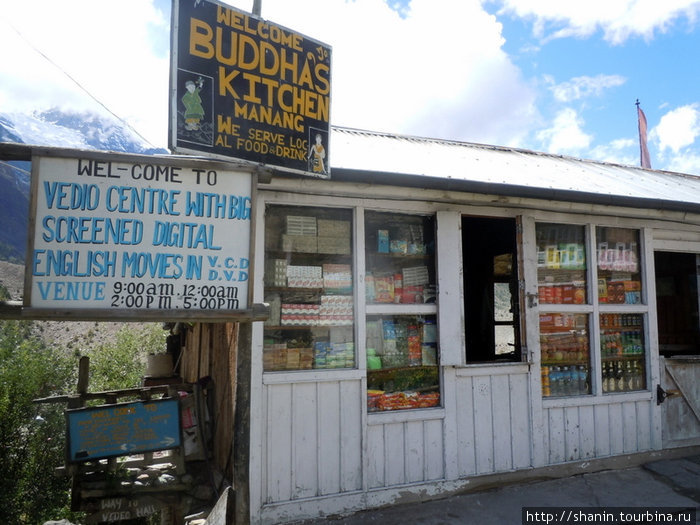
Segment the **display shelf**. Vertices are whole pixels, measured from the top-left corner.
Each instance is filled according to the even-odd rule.
[[[325,325],[265,325],[264,328],[266,331],[293,330],[299,330],[320,329],[343,328],[348,328],[352,327],[352,324],[327,324]]]
[[[437,305],[434,303],[422,303],[418,304],[404,303],[374,303],[365,305],[367,315],[429,315],[437,313]]]

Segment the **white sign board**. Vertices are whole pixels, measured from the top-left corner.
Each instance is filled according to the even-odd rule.
[[[247,308],[249,255],[250,251],[252,176],[248,173],[223,170],[206,163],[104,154],[78,158],[34,157],[32,201],[32,250],[28,253],[27,272],[31,307],[69,309],[114,309],[116,317],[122,309],[180,310],[242,310]]]

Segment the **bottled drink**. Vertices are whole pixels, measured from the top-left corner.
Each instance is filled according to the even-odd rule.
[[[587,384],[588,374],[587,367],[581,364],[578,368],[578,382],[579,386],[578,390],[580,394],[587,394],[588,392]]]
[[[616,391],[621,392],[625,390],[624,374],[623,363],[620,361],[615,361],[615,369]]]

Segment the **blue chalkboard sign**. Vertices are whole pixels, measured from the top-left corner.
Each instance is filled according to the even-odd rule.
[[[87,461],[179,447],[181,443],[179,402],[174,398],[154,401],[134,402],[77,409],[66,411],[68,435],[68,462]]]

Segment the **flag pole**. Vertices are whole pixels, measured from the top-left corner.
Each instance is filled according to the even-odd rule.
[[[261,6],[262,0],[254,0],[252,12],[254,16],[260,17],[261,15]]]

